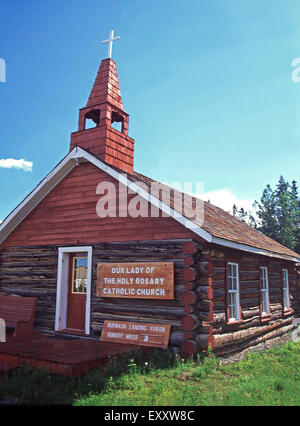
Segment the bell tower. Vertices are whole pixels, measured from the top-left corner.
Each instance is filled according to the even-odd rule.
[[[79,110],[79,114],[78,131],[71,134],[71,138],[70,151],[76,146],[79,146],[111,165],[127,173],[133,174],[134,152],[134,140],[128,136],[129,115],[124,110],[119,85],[116,63],[110,57],[102,61],[86,106]],[[110,42],[109,49],[109,56],[111,56],[111,42],[118,38],[113,38],[113,32],[111,32],[110,39],[104,42]],[[88,128],[87,123],[90,122],[94,125]],[[118,130],[113,125],[114,123],[118,123]]]

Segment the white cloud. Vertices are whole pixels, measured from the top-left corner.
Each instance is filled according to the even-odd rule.
[[[0,168],[8,168],[8,169],[12,168],[17,169],[21,169],[27,172],[31,172],[32,170],[33,163],[31,161],[27,161],[23,159],[18,160],[14,159],[0,159]]]
[[[253,207],[254,200],[248,199],[240,199],[235,196],[230,190],[226,189],[221,189],[214,191],[206,192],[198,194],[193,194],[196,196],[205,201],[210,201],[210,203],[216,206],[221,208],[227,212],[232,213],[232,209],[234,204],[236,205],[238,209],[243,208],[247,211],[249,211],[254,215],[254,211]]]

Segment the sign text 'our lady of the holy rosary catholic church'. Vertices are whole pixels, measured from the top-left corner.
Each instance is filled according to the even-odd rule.
[[[144,262],[142,263],[99,263],[97,266],[97,296],[102,297],[133,298],[160,299],[174,299],[174,262]]]

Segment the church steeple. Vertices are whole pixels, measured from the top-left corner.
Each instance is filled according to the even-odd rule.
[[[110,57],[102,61],[91,92],[86,106],[79,110],[79,118],[78,131],[71,134],[71,151],[75,146],[79,146],[95,155],[109,164],[128,173],[133,173],[134,153],[134,140],[128,136],[129,115],[124,110],[119,85],[116,63]],[[87,128],[88,120],[92,122],[95,127]],[[113,127],[113,123],[119,123],[119,130]]]

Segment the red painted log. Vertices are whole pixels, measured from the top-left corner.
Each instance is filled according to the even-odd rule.
[[[192,266],[194,263],[194,258],[191,256],[187,256],[186,258],[185,256],[184,263],[186,266]]]
[[[183,336],[184,336],[184,340],[191,340],[195,339],[195,337],[199,334],[195,331],[184,331]]]
[[[183,305],[191,305],[196,302],[197,298],[196,294],[194,292],[188,291],[184,291],[181,295],[181,301]]]
[[[188,358],[191,357],[197,353],[198,349],[198,344],[193,340],[188,340],[184,341],[181,348],[184,356]]]
[[[196,270],[194,268],[190,267],[185,267],[182,272],[182,276],[185,281],[194,281],[196,278]]]
[[[190,314],[192,315],[187,315],[182,318],[181,323],[181,328],[186,331],[189,331],[194,330],[198,327],[200,326],[200,322],[197,317],[196,315]]]
[[[192,305],[186,305],[185,304],[184,309],[185,314],[190,314],[194,312],[194,306]]]
[[[183,253],[187,255],[195,254],[200,248],[200,246],[196,243],[193,241],[188,241],[184,243],[182,249]]]

